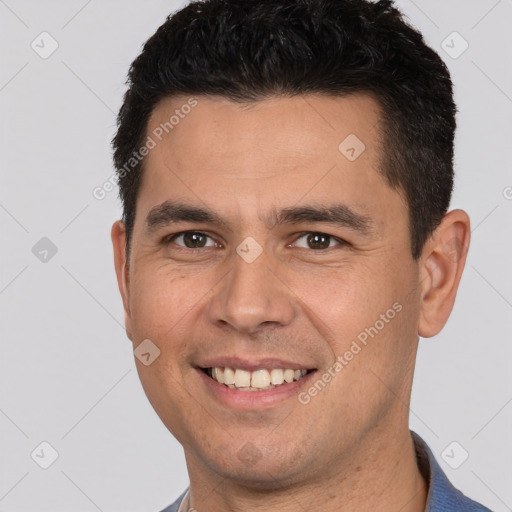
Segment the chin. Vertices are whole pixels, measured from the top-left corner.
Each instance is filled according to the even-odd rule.
[[[279,447],[256,445],[247,439],[243,441],[239,439],[235,446],[233,440],[221,450],[217,450],[213,453],[203,453],[198,457],[202,465],[207,467],[221,477],[246,488],[254,489],[256,491],[268,491],[285,488],[289,485],[295,484],[300,480],[308,478],[305,457],[299,450],[294,450],[290,443],[283,451],[283,446]]]

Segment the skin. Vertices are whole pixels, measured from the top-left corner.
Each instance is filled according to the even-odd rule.
[[[452,310],[471,234],[468,215],[459,209],[448,213],[426,244],[419,261],[412,260],[407,205],[400,191],[391,189],[379,171],[379,102],[366,94],[340,98],[315,95],[268,99],[245,106],[217,97],[197,96],[198,104],[147,156],[139,194],[129,263],[125,258],[125,227],[120,220],[112,228],[116,272],[124,306],[127,333],[135,347],[148,337],[160,350],[160,355],[149,367],[135,361],[147,397],[166,426],[184,447],[190,479],[190,506],[200,511],[314,510],[415,512],[424,510],[428,486],[419,472],[408,427],[409,406],[418,338],[433,336],[443,328]],[[241,408],[228,406],[211,391],[195,366],[208,358],[234,355],[251,360],[268,357],[301,362],[316,371],[295,394],[272,405]],[[368,234],[330,223],[307,222],[270,226],[264,221],[273,209],[304,205],[328,205],[341,202],[371,220],[374,229]],[[222,217],[223,224],[184,222],[148,230],[145,220],[151,209],[169,199],[212,209]],[[396,302],[403,307],[306,405],[299,402],[296,393],[309,389],[365,329],[373,325]],[[164,100],[155,108],[148,127],[148,134],[189,99],[184,96]],[[350,134],[356,134],[367,148],[355,161],[349,161],[337,147]],[[189,230],[206,234],[206,247],[188,248],[183,237],[164,245],[163,237]],[[235,251],[244,238],[253,237],[263,249],[261,255],[249,264]],[[310,232],[329,235],[325,250],[307,241]]]

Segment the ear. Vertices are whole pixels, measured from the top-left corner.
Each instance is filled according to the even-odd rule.
[[[122,297],[125,316],[125,327],[128,338],[133,341],[131,325],[131,319],[129,295],[129,268],[128,263],[126,260],[126,225],[121,221],[116,221],[112,227],[111,234],[114,256],[114,261],[118,284],[119,290]]]
[[[421,293],[420,314],[418,328],[418,334],[423,337],[430,337],[435,335],[444,327],[453,308],[457,291],[464,267],[470,242],[470,220],[466,212],[459,210],[453,210],[445,215],[442,221],[424,247],[420,260],[420,285]]]

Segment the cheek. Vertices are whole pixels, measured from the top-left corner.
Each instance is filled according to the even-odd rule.
[[[192,280],[180,275],[176,272],[167,271],[164,267],[160,268],[149,266],[145,268],[139,267],[133,274],[133,278],[131,282],[131,295],[130,306],[134,335],[137,340],[148,338],[158,340],[161,344],[170,337],[175,337],[175,332],[179,330],[182,323],[186,323],[187,315],[191,313],[199,299],[207,294],[208,288],[201,279]]]
[[[392,308],[393,303],[400,299],[400,293],[382,278],[383,274],[368,268],[353,268],[348,266],[343,268],[310,272],[303,272],[299,278],[289,279],[289,287],[300,299],[304,306],[303,310],[315,328],[323,335],[337,355],[342,354],[349,348],[351,341],[367,328],[373,326],[388,309]]]
[[[163,267],[149,266],[145,269],[140,266],[133,274],[131,293],[131,313],[135,345],[146,339],[150,339],[158,348],[160,354],[148,367],[136,360],[137,369],[142,386],[148,399],[163,422],[178,439],[186,439],[187,427],[176,413],[180,409],[191,400],[184,383],[187,377],[183,370],[190,371],[189,367],[184,363],[194,320],[193,316],[200,305],[200,299],[206,296],[209,288],[203,284],[205,279],[188,279],[184,276],[177,275],[177,271],[170,272]],[[191,418],[190,421],[200,422],[200,418]],[[192,417],[195,412],[192,408],[188,415]],[[200,289],[202,282],[204,289]]]
[[[332,350],[333,362],[341,357],[343,369],[337,373],[344,376],[338,379],[334,387],[341,386],[348,402],[358,401],[360,396],[374,396],[378,401],[388,391],[379,378],[383,379],[391,389],[398,389],[410,370],[410,362],[416,346],[415,328],[418,311],[410,291],[414,283],[414,276],[404,263],[398,271],[395,264],[389,262],[376,268],[338,270],[322,277],[309,275],[293,285],[298,294],[311,312],[310,321],[327,342]]]

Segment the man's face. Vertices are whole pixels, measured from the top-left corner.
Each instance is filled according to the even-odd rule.
[[[407,424],[408,403],[417,343],[419,306],[418,267],[411,256],[407,206],[399,192],[391,189],[379,172],[379,105],[372,97],[360,95],[342,98],[311,95],[301,97],[265,100],[245,107],[220,98],[197,97],[197,107],[182,110],[188,97],[166,99],[155,108],[147,130],[149,136],[179,110],[183,116],[165,136],[147,155],[141,188],[138,195],[125,298],[127,329],[135,347],[148,338],[161,352],[149,366],[135,361],[145,392],[162,421],[184,446],[190,470],[197,468],[235,480],[257,482],[267,487],[327,473],[344,457],[347,461],[362,447],[367,436],[386,436]],[[232,388],[211,378],[210,367],[238,369],[236,384],[263,386],[273,376],[276,387],[260,391]],[[210,217],[180,219],[178,205],[210,211]],[[276,384],[290,373],[285,370],[309,370],[300,380]],[[314,210],[337,214],[319,216]],[[234,379],[230,369],[223,378]]]

